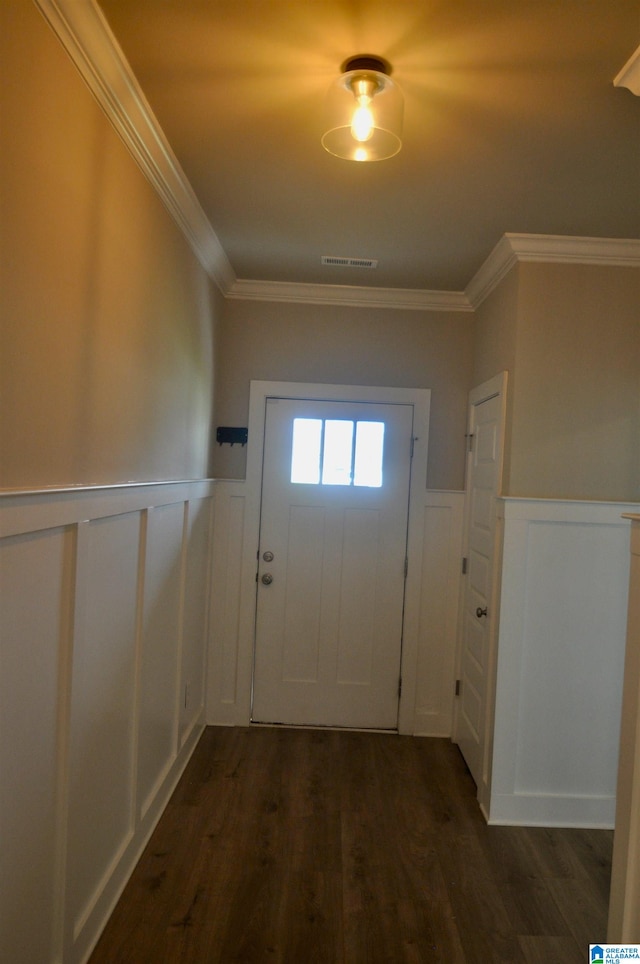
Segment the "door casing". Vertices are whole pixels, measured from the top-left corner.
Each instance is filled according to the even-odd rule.
[[[502,482],[504,459],[508,373],[504,371],[478,386],[469,393],[468,412],[468,432],[472,432],[474,407],[496,396],[500,399],[499,453],[496,465],[496,503],[493,507],[493,555],[487,594],[491,618],[487,641],[485,690],[480,735],[481,771],[477,787],[479,803],[486,817],[488,810],[488,795],[490,791],[495,700],[495,678],[497,662],[497,650],[501,555],[501,521],[499,517],[497,501],[502,492]],[[473,454],[468,451],[465,493],[463,556],[469,558],[470,484]],[[464,581],[461,588],[461,602],[459,610],[458,642],[456,661],[456,676],[460,681],[464,635],[465,606],[464,601],[468,587]],[[460,724],[460,699],[455,699],[452,738],[453,742],[458,742]]]
[[[241,725],[249,725],[251,721],[251,700],[256,607],[256,574],[259,534],[266,399],[270,397],[315,399],[331,401],[377,402],[412,405],[414,409],[414,442],[410,489],[407,555],[408,561],[404,614],[401,670],[402,680],[398,725],[399,733],[412,734],[414,725],[420,606],[421,571],[423,543],[422,509],[425,501],[430,401],[430,389],[361,386],[290,382],[252,381],[250,387],[247,454],[246,491],[242,563],[242,579],[238,633],[237,692],[241,710]]]

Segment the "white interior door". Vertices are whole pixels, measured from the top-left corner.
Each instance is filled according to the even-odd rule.
[[[469,423],[470,453],[468,461],[466,503],[466,535],[467,571],[464,596],[461,655],[460,660],[460,687],[456,729],[456,738],[471,773],[479,787],[485,779],[488,716],[492,659],[491,646],[492,632],[497,613],[493,613],[495,544],[496,540],[496,501],[501,481],[503,425],[503,382],[500,376],[498,389],[495,379],[470,393]]]
[[[392,729],[397,728],[413,414],[412,405],[268,398],[266,411],[260,531],[252,720],[262,722]]]

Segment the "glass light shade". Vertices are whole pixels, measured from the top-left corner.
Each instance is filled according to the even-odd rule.
[[[403,98],[401,90],[387,74],[371,69],[353,69],[342,74],[331,86],[327,94],[325,132],[322,138],[322,145],[329,153],[345,159],[359,161],[375,161],[391,157],[398,153],[402,145],[401,138],[403,114]]]

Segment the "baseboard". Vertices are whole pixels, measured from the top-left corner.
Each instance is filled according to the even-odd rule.
[[[491,799],[490,816],[488,823],[492,825],[595,829],[613,829],[615,817],[615,796],[567,796],[551,794],[494,794]]]

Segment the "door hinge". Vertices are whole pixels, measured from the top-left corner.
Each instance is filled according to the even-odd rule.
[[[417,437],[411,437],[410,448],[410,459],[413,459],[414,456],[415,442],[417,439]]]
[[[398,699],[400,699],[402,690],[402,679],[400,676],[398,686]]]
[[[472,433],[465,433],[465,438],[467,439],[467,443],[468,447],[467,449],[470,454],[473,450],[473,444],[474,434]]]
[[[467,557],[463,557],[462,560],[462,564],[461,571],[463,575],[466,575],[468,570],[468,561]]]
[[[455,695],[456,697],[460,696],[462,688],[462,681],[458,678],[455,682]]]
[[[404,565],[404,576],[406,580],[408,573],[408,557],[405,556]]]

